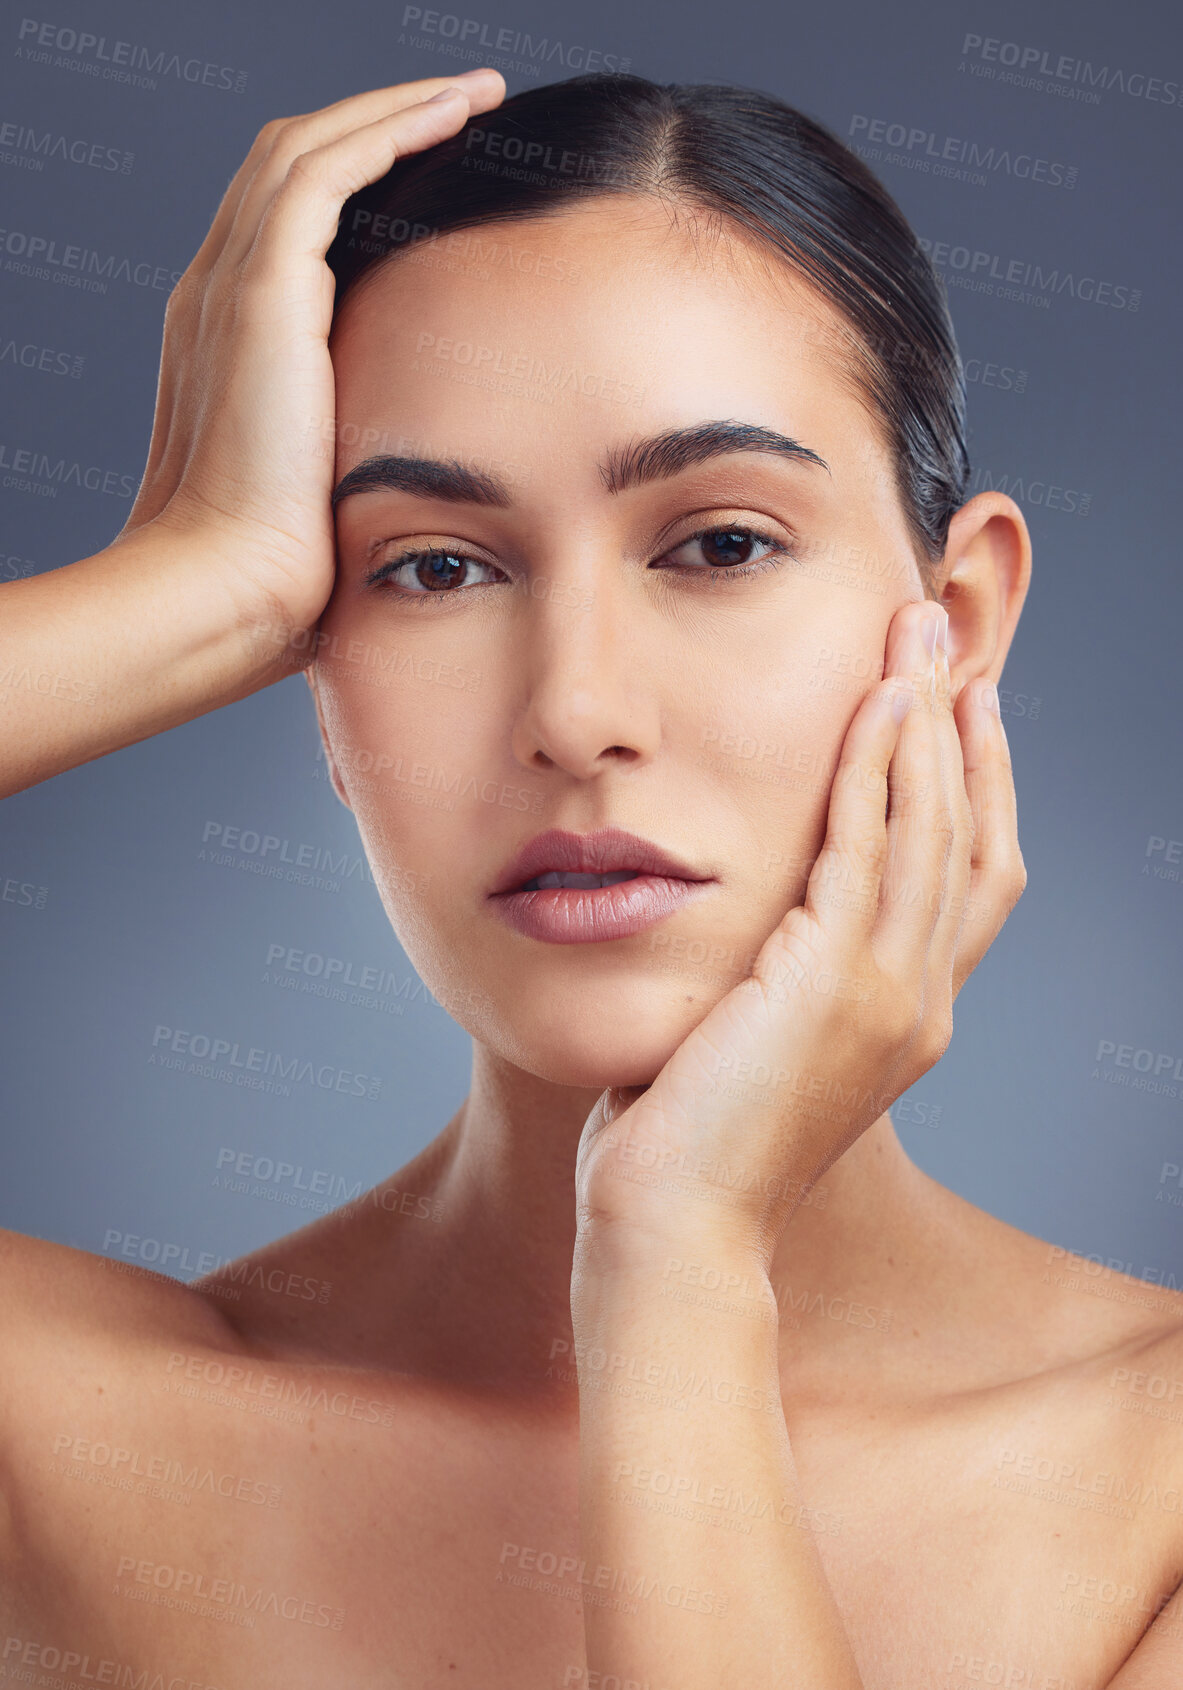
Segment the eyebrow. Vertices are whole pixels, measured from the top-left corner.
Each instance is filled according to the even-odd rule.
[[[689,467],[732,452],[771,453],[795,462],[817,466],[830,473],[829,465],[818,454],[793,439],[765,427],[721,419],[672,430],[611,450],[599,470],[606,492],[614,494],[645,483],[673,477]],[[377,455],[362,462],[344,476],[332,493],[333,509],[349,495],[381,489],[401,491],[451,502],[507,507],[514,503],[510,487],[494,475],[468,469],[458,461]]]

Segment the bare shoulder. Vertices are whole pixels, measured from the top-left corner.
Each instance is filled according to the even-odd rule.
[[[200,1327],[214,1337],[224,1324],[217,1308],[206,1298],[179,1281],[140,1266],[10,1230],[0,1228],[0,1336],[8,1361],[14,1353],[9,1346],[40,1337],[52,1341],[54,1329],[58,1334],[119,1332],[131,1339],[159,1334],[174,1323],[189,1331]]]
[[[92,1363],[110,1374],[124,1362],[132,1370],[143,1352],[182,1342],[234,1348],[234,1333],[213,1301],[177,1280],[115,1259],[0,1228],[0,1437],[5,1437],[23,1417],[36,1412],[43,1388],[69,1393],[72,1381]]]
[[[1122,1370],[1128,1367],[1131,1377],[1153,1371],[1155,1400],[1175,1401],[1183,1418],[1183,1295],[1167,1272],[1138,1262],[1082,1254],[1013,1226],[940,1186],[926,1215],[931,1258],[943,1264],[947,1318],[977,1330],[985,1375],[974,1382],[1072,1374],[1093,1377],[1112,1370],[1115,1384],[1129,1383]]]
[[[1083,1254],[1007,1227],[1019,1241],[1024,1272],[1036,1310],[1067,1338],[1082,1360],[1105,1364],[1109,1358],[1126,1353],[1157,1365],[1174,1365],[1183,1382],[1183,1292],[1175,1287],[1170,1276],[1153,1267]],[[1183,1399],[1182,1382],[1176,1395]]]

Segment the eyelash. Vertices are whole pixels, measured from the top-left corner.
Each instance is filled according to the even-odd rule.
[[[714,534],[739,534],[772,548],[765,556],[745,564],[723,566],[667,565],[674,572],[715,579],[752,578],[768,570],[783,568],[783,559],[796,560],[797,554],[792,546],[746,524],[717,522],[685,536],[667,551],[663,556]],[[451,558],[479,567],[496,568],[457,547],[437,546],[412,548],[383,563],[365,577],[365,585],[389,592],[406,600],[442,599],[473,588],[431,590],[406,588],[394,584],[391,578],[400,568],[424,559]],[[476,585],[500,585],[496,581]]]

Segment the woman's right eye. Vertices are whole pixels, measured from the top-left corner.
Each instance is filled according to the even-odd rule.
[[[453,591],[466,586],[486,584],[494,577],[506,578],[495,566],[458,551],[447,548],[411,549],[385,561],[365,577],[366,586],[375,586],[388,582],[396,591],[410,595],[437,594]],[[472,580],[472,573],[482,571],[487,572],[485,580]]]

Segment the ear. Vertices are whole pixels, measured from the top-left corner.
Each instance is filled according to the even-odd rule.
[[[998,683],[1029,586],[1033,551],[1025,519],[1015,500],[995,491],[978,494],[957,511],[950,524],[944,557],[935,577],[934,594],[949,615],[948,651],[953,698],[973,678],[988,677]]]
[[[341,778],[340,772],[333,756],[325,722],[323,707],[318,688],[314,663],[305,668],[303,672],[311,690],[331,781],[336,795],[347,808],[352,808]]]

